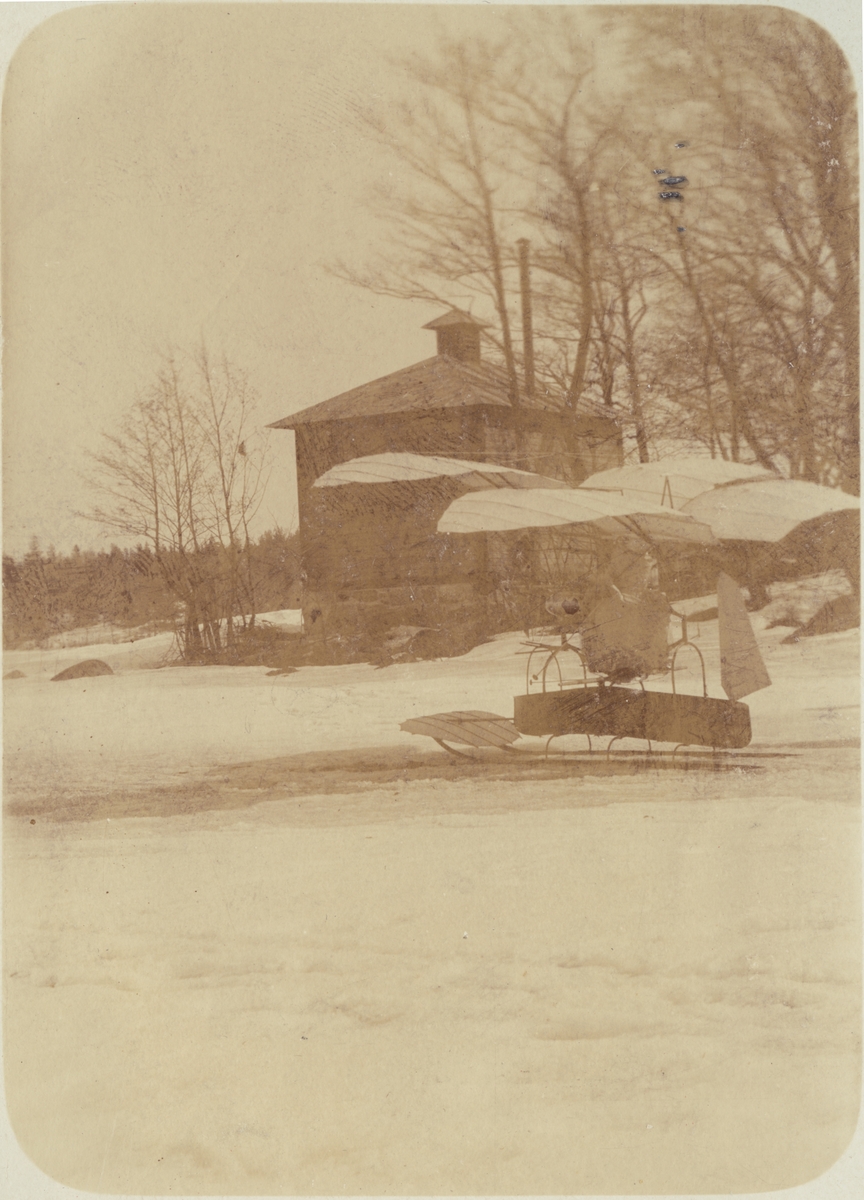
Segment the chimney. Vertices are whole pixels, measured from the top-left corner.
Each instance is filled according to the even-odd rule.
[[[530,282],[529,239],[523,238],[518,240],[523,337],[525,386],[526,396],[530,398],[534,395],[535,386],[534,367],[533,326]]]
[[[437,355],[450,357],[464,363],[477,363],[481,362],[480,333],[481,329],[487,327],[486,323],[478,321],[469,314],[453,309],[448,313],[426,324],[422,328],[436,331],[437,340]]]

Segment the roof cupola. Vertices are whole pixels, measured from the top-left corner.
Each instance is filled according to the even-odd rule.
[[[423,326],[424,329],[435,330],[437,338],[437,352],[439,356],[445,355],[464,363],[479,363],[481,359],[480,331],[488,325],[474,318],[470,314],[454,309]]]

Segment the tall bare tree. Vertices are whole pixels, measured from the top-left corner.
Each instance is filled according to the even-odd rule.
[[[858,321],[855,103],[849,71],[838,48],[820,28],[786,10],[683,6],[514,13],[509,35],[496,41],[443,42],[424,63],[412,62],[406,74],[408,97],[401,111],[370,117],[397,164],[379,205],[390,247],[373,268],[342,267],[344,277],[387,294],[450,303],[474,296],[494,325],[490,337],[509,375],[513,403],[519,400],[520,352],[511,331],[518,301],[517,238],[529,237],[533,248],[537,386],[567,409],[589,394],[612,405],[629,428],[642,461],[670,441],[706,447],[725,458],[754,460],[800,478],[857,488]],[[684,176],[682,200],[658,197],[679,187],[659,180]],[[597,67],[596,46],[603,46],[604,71]]]
[[[363,119],[394,159],[396,180],[388,178],[370,202],[382,222],[388,247],[370,268],[340,262],[332,268],[343,278],[381,294],[450,305],[455,295],[463,306],[476,298],[496,318],[491,338],[508,373],[511,403],[519,404],[520,386],[506,269],[515,259],[515,248],[507,246],[503,227],[519,206],[508,143],[489,118],[484,99],[504,47],[443,42],[437,60],[413,63],[406,69],[418,96],[384,114],[367,109]]]
[[[152,384],[133,403],[115,432],[104,434],[104,450],[94,455],[92,483],[102,500],[89,516],[103,526],[151,548],[160,573],[179,605],[178,638],[185,660],[194,661],[218,654],[224,645],[232,646],[237,630],[255,622],[256,610],[249,524],[261,500],[266,462],[262,439],[254,421],[255,397],[244,374],[224,358],[215,362],[203,347],[191,356],[172,355],[166,359]]]
[[[745,454],[797,477],[857,487],[858,306],[856,113],[854,88],[843,54],[823,29],[785,9],[682,9],[633,10],[629,24],[631,62],[644,89],[661,73],[687,83],[669,96],[688,144],[668,166],[690,177],[684,204],[666,229],[672,234],[660,252],[678,291],[678,325],[694,317],[706,364],[693,363],[690,384],[707,364],[723,396],[721,437],[731,458]],[[676,220],[685,227],[685,235],[676,237]]]

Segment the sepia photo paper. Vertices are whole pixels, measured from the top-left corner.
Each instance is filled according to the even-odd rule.
[[[3,620],[3,1116],[0,1193],[23,1200],[107,1196],[774,1196],[845,1200],[864,1194],[861,1132],[861,1002],[859,276],[860,8],[795,2],[781,5],[194,3],[2,4]]]

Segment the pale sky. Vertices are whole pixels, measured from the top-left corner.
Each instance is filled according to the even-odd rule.
[[[83,480],[87,455],[149,380],[164,348],[192,348],[202,339],[245,369],[260,396],[262,424],[434,354],[434,335],[419,328],[440,310],[365,293],[325,274],[327,260],[370,257],[386,232],[372,221],[361,203],[372,185],[400,167],[373,144],[356,116],[356,105],[385,105],[410,86],[387,57],[428,47],[441,20],[451,31],[494,27],[501,10],[487,5],[119,5],[70,7],[45,20],[21,45],[8,72],[3,113],[4,503],[4,552],[20,555],[35,533],[44,547],[108,546],[97,527],[73,514],[92,503]],[[292,435],[273,431],[274,471],[259,525],[291,527],[295,519]],[[61,7],[0,5],[0,21],[8,43],[34,25],[33,9]],[[857,25],[841,5],[835,24]]]

